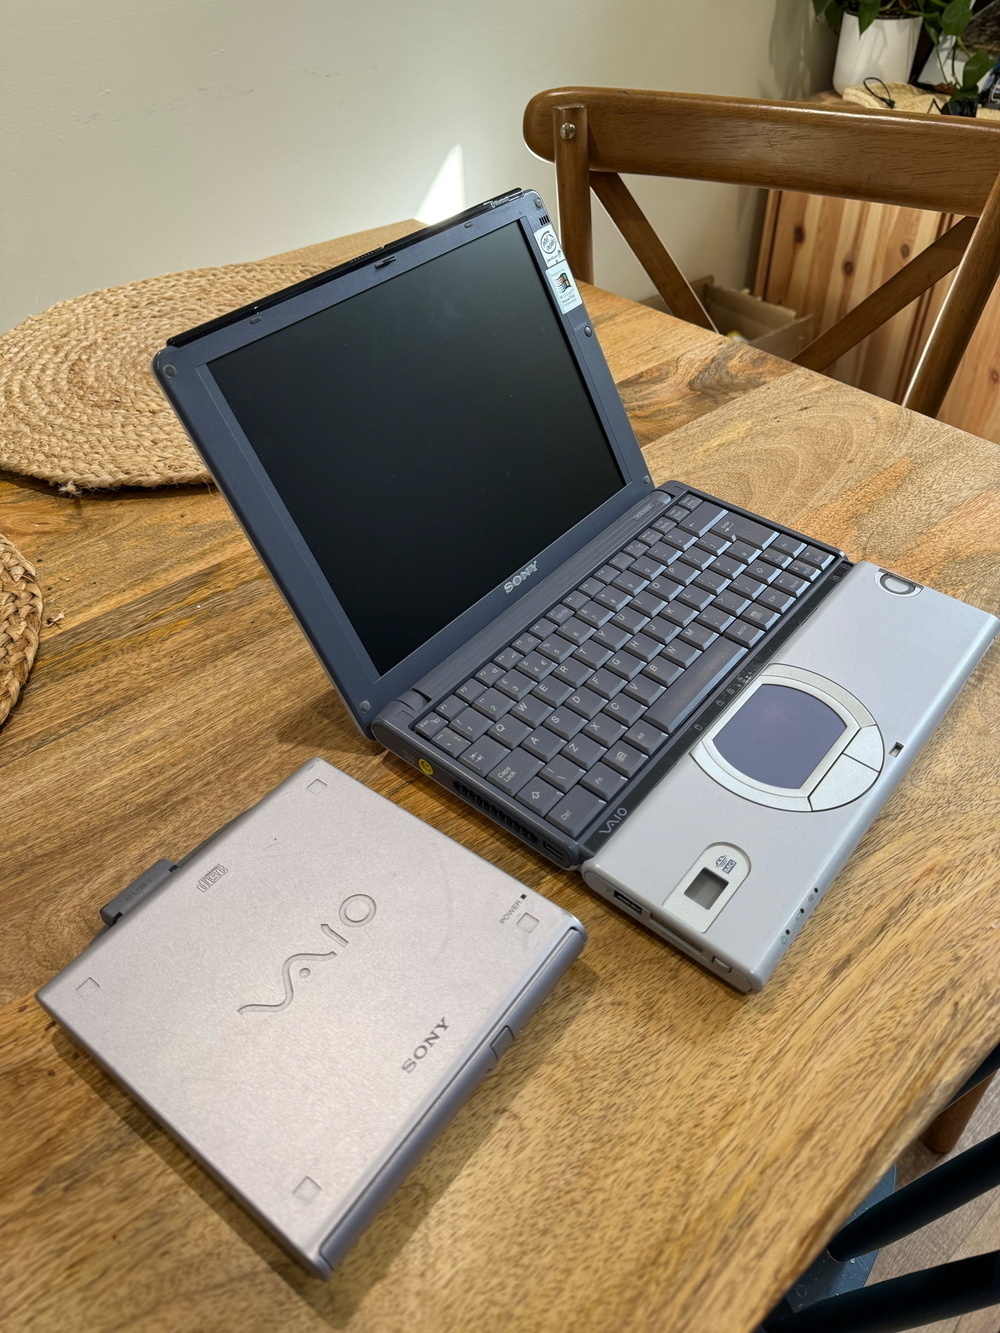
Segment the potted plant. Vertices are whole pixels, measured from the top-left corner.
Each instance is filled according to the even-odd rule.
[[[863,83],[866,78],[877,78],[886,82],[907,83],[922,26],[933,40],[945,75],[942,90],[961,97],[977,90],[979,80],[987,74],[996,58],[986,51],[972,51],[963,39],[972,17],[972,0],[813,0],[815,12],[840,34],[833,81],[837,92]]]

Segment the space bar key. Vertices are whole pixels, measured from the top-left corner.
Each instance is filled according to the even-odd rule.
[[[748,651],[725,638],[720,638],[706,650],[654,703],[645,713],[642,721],[669,733],[675,731],[679,726]]]

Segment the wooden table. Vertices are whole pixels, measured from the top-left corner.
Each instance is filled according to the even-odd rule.
[[[0,482],[0,528],[38,565],[52,625],[21,703],[0,735],[3,800],[0,955],[0,1133],[0,1327],[9,1330],[337,1330],[747,1333],[1000,1035],[999,789],[996,750],[1000,653],[987,659],[762,995],[744,999],[590,896],[577,876],[556,871],[482,817],[359,736],[218,494],[198,489],[71,498],[12,477]],[[326,1285],[305,1275],[41,1013],[31,993],[84,947],[98,923],[96,908],[157,857],[182,853],[317,753],[577,913],[591,931],[588,949],[519,1041]],[[592,316],[657,481],[677,477],[994,611],[1000,594],[1000,456],[996,446],[604,292],[586,291]],[[328,247],[331,261],[379,240],[370,234]]]

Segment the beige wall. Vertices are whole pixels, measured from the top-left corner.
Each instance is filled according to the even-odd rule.
[[[461,145],[469,203],[519,183],[553,196],[551,167],[530,157],[520,138],[520,114],[530,94],[549,86],[575,82],[777,97],[802,96],[829,84],[833,40],[813,19],[810,0],[375,0],[352,4],[342,0],[11,0],[0,55],[0,329],[67,296],[159,272],[261,256],[416,213],[451,149]],[[726,282],[745,282],[759,208],[753,193],[695,183],[641,181],[637,193],[690,275],[712,272]],[[597,228],[597,281],[635,297],[652,287],[603,219]]]

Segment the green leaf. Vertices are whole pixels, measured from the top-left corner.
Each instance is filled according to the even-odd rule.
[[[858,16],[859,34],[863,34],[868,29],[878,16],[881,6],[880,0],[861,0]],[[954,0],[958,4],[961,0]]]
[[[966,63],[962,72],[962,86],[961,93],[970,95],[978,89],[979,80],[991,69],[996,59],[994,55],[987,51],[980,50],[973,53]]]
[[[941,19],[941,28],[946,35],[959,36],[963,33],[971,20],[972,14],[972,0],[951,0],[944,10]]]

